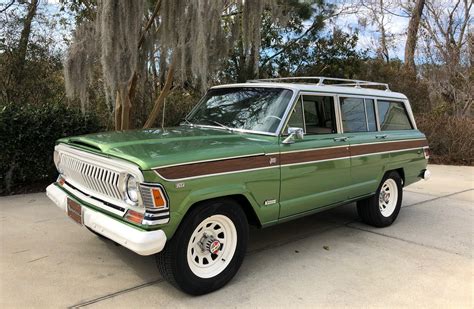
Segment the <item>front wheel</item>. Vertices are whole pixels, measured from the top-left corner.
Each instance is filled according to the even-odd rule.
[[[374,196],[358,202],[357,207],[358,213],[364,223],[377,227],[385,227],[391,225],[397,217],[401,208],[403,192],[402,185],[402,180],[397,172],[388,172],[381,181],[381,183]]]
[[[172,284],[187,293],[194,295],[201,295],[219,289],[232,279],[240,267],[245,255],[248,238],[248,225],[246,217],[240,205],[232,200],[220,199],[203,203],[197,206],[187,214],[174,236],[167,244],[163,252],[157,254],[156,259],[158,268],[163,277]]]

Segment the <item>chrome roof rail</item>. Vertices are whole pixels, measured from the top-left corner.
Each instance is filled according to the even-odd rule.
[[[361,80],[351,79],[336,78],[315,76],[308,77],[304,76],[305,77],[290,77],[272,78],[264,79],[248,80],[247,83],[270,82],[298,82],[302,83],[315,84],[318,86],[326,86],[331,85],[335,86],[356,87],[354,88],[370,87],[374,88],[379,87],[384,87],[386,91],[390,91],[389,85],[386,83],[374,82]],[[325,81],[330,81],[336,83],[329,84],[325,84]]]

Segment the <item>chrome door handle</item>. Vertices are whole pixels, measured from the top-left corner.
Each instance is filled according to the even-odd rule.
[[[337,137],[333,139],[335,140],[333,141],[340,142],[344,142],[348,140],[348,137]]]
[[[381,135],[376,135],[375,137],[378,139],[385,139],[389,136],[387,134],[383,134]]]

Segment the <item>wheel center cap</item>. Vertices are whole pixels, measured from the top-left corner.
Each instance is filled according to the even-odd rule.
[[[381,201],[386,202],[384,203],[388,203],[390,200],[390,193],[381,192],[381,196],[380,197]]]
[[[218,240],[214,240],[209,246],[209,250],[211,254],[217,254],[219,252],[221,245],[221,244]]]

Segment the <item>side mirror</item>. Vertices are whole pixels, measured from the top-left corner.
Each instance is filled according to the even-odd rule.
[[[288,137],[285,138],[282,143],[285,144],[291,144],[295,142],[296,140],[300,140],[304,139],[304,130],[301,128],[293,127],[289,127],[288,130]]]

